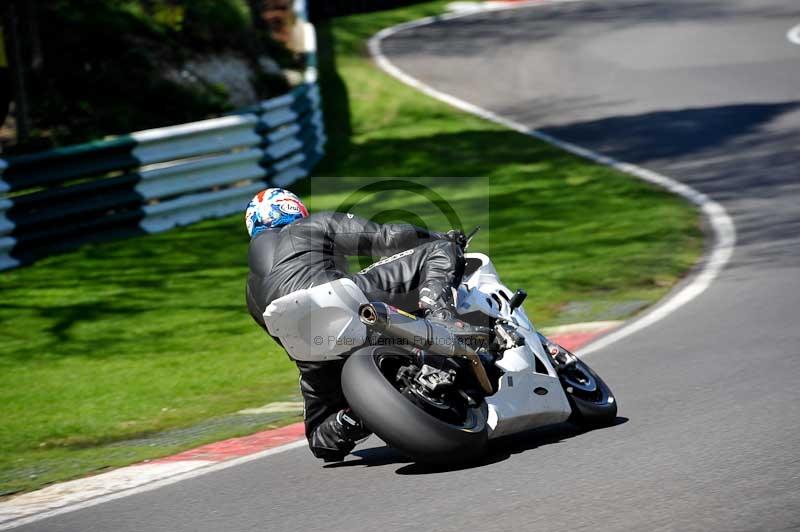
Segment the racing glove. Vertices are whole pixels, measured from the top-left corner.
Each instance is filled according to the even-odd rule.
[[[468,244],[468,240],[466,236],[463,231],[457,230],[449,230],[445,235],[446,239],[458,245],[463,250],[465,250]]]

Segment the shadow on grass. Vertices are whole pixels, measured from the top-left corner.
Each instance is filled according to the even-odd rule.
[[[325,465],[324,469],[333,469],[358,466],[367,467],[379,467],[398,464],[405,464],[394,472],[400,475],[420,475],[439,474],[468,469],[474,469],[484,467],[507,460],[513,455],[536,449],[543,446],[561,443],[568,439],[584,435],[597,430],[603,430],[616,427],[630,421],[624,417],[618,417],[610,427],[583,428],[571,423],[564,423],[545,427],[491,441],[487,455],[477,462],[447,466],[426,464],[414,461],[399,451],[387,446],[358,450],[353,453],[358,459]]]
[[[325,149],[325,157],[318,167],[317,172],[331,171],[338,161],[350,152],[352,131],[349,95],[345,84],[337,68],[333,30],[329,21],[321,21],[316,26],[318,48],[319,82],[323,103],[323,118],[328,139]]]

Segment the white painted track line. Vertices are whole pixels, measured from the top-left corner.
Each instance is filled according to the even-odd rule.
[[[800,45],[800,25],[797,25],[788,31],[786,36],[789,41],[795,44]]]
[[[87,508],[118,499],[150,491],[186,480],[239,465],[256,460],[305,446],[305,438],[297,441],[238,458],[214,463],[207,465],[200,460],[193,463],[183,462],[188,470],[181,471],[182,462],[171,464],[175,470],[175,474],[126,489],[121,490],[73,503],[67,502],[64,506],[52,508],[52,502],[43,501],[41,506],[49,508],[43,511],[17,518],[12,517],[0,523],[0,530],[7,530],[59,515]],[[146,465],[136,465],[129,468],[138,468],[147,467]],[[38,492],[33,492],[27,495],[35,496]],[[71,482],[78,483],[84,479]],[[117,474],[123,470],[116,470]]]
[[[544,141],[578,156],[608,166],[665,189],[686,199],[699,207],[713,231],[713,243],[696,272],[686,283],[640,317],[583,348],[577,353],[583,356],[606,347],[659,321],[688,303],[704,292],[727,264],[735,247],[736,233],[734,224],[724,207],[703,193],[681,182],[644,168],[617,160],[552,136],[433,88],[399,69],[382,53],[381,44],[383,40],[402,31],[432,24],[439,21],[456,19],[484,12],[540,6],[582,0],[545,0],[545,1],[497,5],[478,11],[448,13],[440,16],[424,18],[384,29],[371,38],[368,44],[369,51],[377,65],[389,75],[427,95],[461,110],[505,126],[513,130]],[[797,36],[800,40],[799,26]]]

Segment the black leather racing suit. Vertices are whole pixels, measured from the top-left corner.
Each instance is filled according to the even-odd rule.
[[[407,224],[379,224],[351,214],[321,212],[280,228],[263,231],[251,241],[249,249],[249,273],[246,292],[248,309],[255,320],[266,330],[262,314],[271,302],[292,292],[346,277],[352,279],[370,301],[382,301],[410,311],[417,309],[420,289],[444,301],[452,301],[451,288],[461,282],[465,262],[462,248],[448,239],[445,234],[427,231]],[[304,400],[306,433],[312,452],[319,456],[314,432],[326,418],[347,406],[340,387],[340,375],[344,361],[297,362],[301,375],[301,390]],[[346,256],[378,257],[391,256],[356,274],[348,274]]]

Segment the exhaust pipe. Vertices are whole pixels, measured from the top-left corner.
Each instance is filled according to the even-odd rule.
[[[359,311],[360,319],[364,324],[368,326],[372,326],[376,324],[378,318],[376,309],[373,305],[369,304],[365,304],[360,307]]]
[[[371,330],[379,332],[387,337],[395,339],[403,344],[422,349],[428,349],[432,342],[433,335],[432,324],[426,320],[421,319],[382,302],[376,302],[361,305],[359,309],[360,320]]]
[[[365,324],[369,330],[378,332],[387,337],[397,340],[399,344],[416,348],[438,355],[462,357],[470,360],[472,368],[479,383],[487,394],[493,393],[493,388],[483,365],[475,351],[446,327],[437,323],[433,323],[426,319],[416,317],[399,309],[381,302],[362,304],[359,308],[359,315],[361,322]]]

